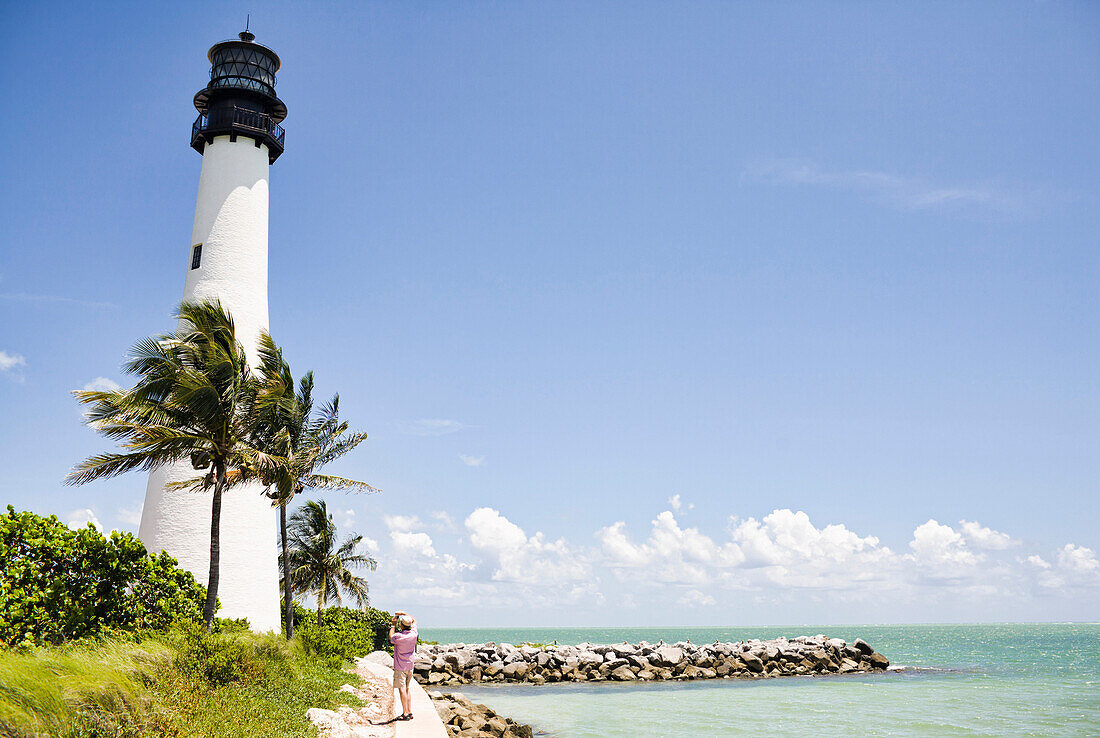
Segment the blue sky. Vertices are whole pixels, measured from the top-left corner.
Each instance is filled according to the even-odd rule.
[[[1100,7],[1088,2],[946,3],[2,3],[3,166],[0,256],[0,503],[132,531],[145,489],[141,474],[70,490],[59,482],[75,461],[108,445],[83,426],[69,391],[100,379],[126,383],[117,366],[136,339],[165,330],[181,291],[201,158],[188,147],[193,93],[204,85],[207,47],[236,33],[250,11],[254,33],[284,59],[278,90],[288,106],[286,153],[271,170],[270,326],[298,372],[313,368],[322,393],[340,392],[345,416],[372,438],[335,470],[384,488],[381,496],[332,498],[339,521],[367,535],[382,566],[371,580],[377,605],[413,608],[436,624],[706,624],[1100,618],[1100,474],[1099,212]]]

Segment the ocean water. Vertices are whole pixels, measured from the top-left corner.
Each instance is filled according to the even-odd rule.
[[[556,738],[593,737],[776,735],[780,736],[895,735],[918,736],[1100,736],[1100,624],[961,624],[885,626],[869,625],[768,628],[631,628],[427,629],[421,637],[443,643],[521,642],[598,643],[689,640],[695,643],[824,634],[849,640],[861,637],[903,669],[880,674],[636,684],[468,685],[455,690]]]

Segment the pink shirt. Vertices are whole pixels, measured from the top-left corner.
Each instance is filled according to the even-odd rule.
[[[412,671],[414,664],[413,659],[417,645],[418,633],[416,629],[396,632],[389,638],[394,647],[394,671]]]

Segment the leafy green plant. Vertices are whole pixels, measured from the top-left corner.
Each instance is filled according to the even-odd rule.
[[[295,604],[295,621],[298,627],[298,633],[306,652],[339,661],[365,656],[375,650],[384,650],[392,653],[392,646],[388,640],[388,631],[392,617],[390,613],[372,608],[361,610],[341,607],[325,608],[322,625],[318,626],[316,612]]]
[[[17,512],[10,504],[0,520],[0,642],[10,645],[29,646],[34,644],[55,643],[108,633],[131,633],[142,629],[163,630],[177,620],[199,620],[207,591],[189,572],[178,568],[176,560],[166,554],[150,555],[133,534],[114,532],[108,538],[91,526],[73,531],[52,515],[48,519],[30,512]]]

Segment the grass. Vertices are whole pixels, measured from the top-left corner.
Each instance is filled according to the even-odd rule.
[[[356,697],[337,691],[341,685],[355,680],[339,664],[307,655],[300,646],[289,644],[277,636],[238,632],[207,635],[192,628],[138,642],[107,640],[50,648],[0,651],[0,737],[19,738],[44,735],[77,738],[121,738],[129,736],[208,736],[212,737],[267,736],[316,736],[315,730],[305,717],[307,708],[362,704]]]

